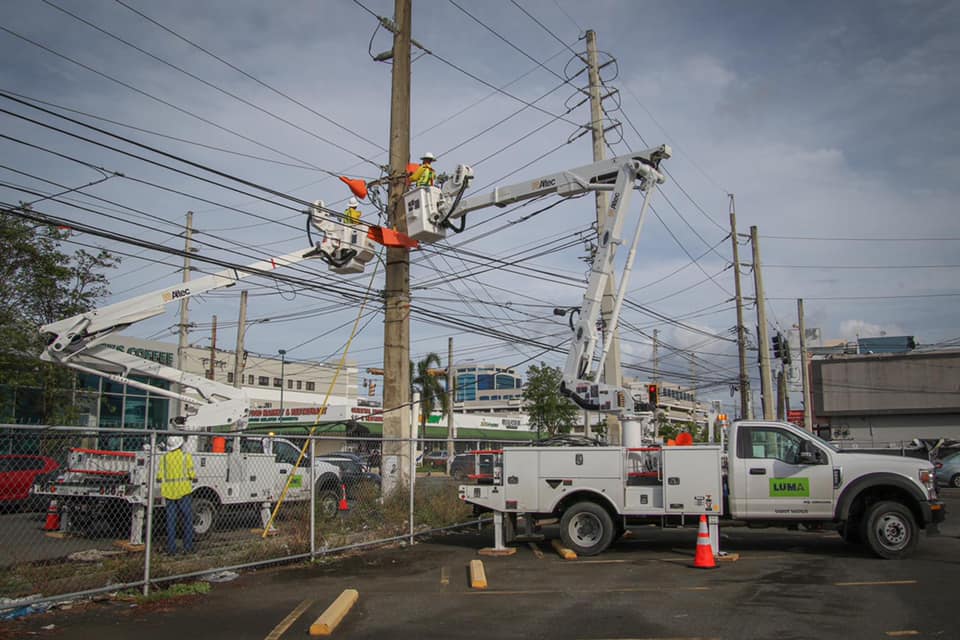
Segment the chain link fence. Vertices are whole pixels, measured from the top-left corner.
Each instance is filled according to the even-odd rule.
[[[321,555],[400,540],[413,541],[417,535],[479,522],[457,493],[458,483],[487,471],[469,451],[502,446],[495,441],[457,440],[450,456],[447,440],[387,440],[377,437],[356,438],[235,433],[222,434],[1,425],[0,430],[0,610],[109,591],[140,588],[146,594],[154,583],[267,564],[311,559]],[[184,439],[178,448],[171,436]]]

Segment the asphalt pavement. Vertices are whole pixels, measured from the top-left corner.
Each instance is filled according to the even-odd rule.
[[[176,636],[217,639],[305,638],[310,625],[345,588],[358,589],[360,599],[333,634],[333,638],[479,638],[621,639],[768,638],[787,639],[825,638],[958,637],[955,586],[960,580],[960,490],[943,490],[949,514],[939,536],[924,536],[914,556],[902,561],[879,560],[860,547],[846,545],[835,532],[729,527],[722,530],[721,547],[741,557],[710,571],[691,568],[697,529],[638,528],[599,557],[562,560],[546,542],[537,546],[542,557],[524,543],[513,557],[482,558],[489,584],[486,590],[470,589],[468,566],[480,548],[493,544],[490,528],[439,536],[412,546],[375,549],[317,563],[246,572],[233,582],[214,584],[211,593],[140,604],[117,600],[89,603],[36,615],[0,626],[0,638],[74,638],[166,640]]]

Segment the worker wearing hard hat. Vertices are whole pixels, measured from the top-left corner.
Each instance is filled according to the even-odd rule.
[[[436,175],[435,171],[432,167],[432,163],[436,157],[431,153],[427,151],[421,158],[421,166],[412,174],[411,179],[412,184],[419,187],[433,186]]]
[[[359,203],[356,198],[351,198],[348,202],[348,206],[344,213],[344,223],[351,225],[355,225],[359,223],[361,215],[361,213],[358,209]]]
[[[165,511],[167,534],[167,552],[173,556],[177,551],[176,534],[178,519],[183,523],[183,545],[185,553],[191,553],[193,549],[194,534],[192,506],[192,495],[193,483],[197,479],[191,455],[183,450],[184,438],[179,436],[169,436],[167,440],[167,451],[159,461],[156,478],[161,485],[161,493],[165,501]]]

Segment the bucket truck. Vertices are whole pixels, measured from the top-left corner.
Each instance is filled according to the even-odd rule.
[[[327,517],[335,517],[344,492],[338,469],[327,462],[306,459],[298,465],[299,447],[284,439],[271,439],[265,447],[261,437],[242,436],[248,420],[250,401],[245,390],[120,351],[105,343],[113,335],[135,323],[163,314],[167,304],[235,284],[244,278],[294,264],[318,255],[315,247],[172,286],[45,325],[40,331],[50,338],[41,359],[178,401],[185,411],[171,420],[171,428],[188,436],[185,448],[192,453],[198,480],[194,487],[194,529],[200,535],[210,530],[225,507],[258,506],[266,526],[271,503],[278,498],[291,477],[286,500],[305,501],[315,493],[320,512]],[[66,470],[52,481],[34,487],[33,492],[57,500],[61,513],[61,530],[85,531],[104,521],[104,514],[131,512],[129,543],[141,545],[146,506],[151,495],[156,507],[164,504],[156,481],[156,464],[163,452],[146,450],[134,452],[73,448],[68,452]],[[209,443],[214,436],[226,440],[218,452],[198,445],[198,439]],[[170,389],[143,380],[168,381]],[[227,432],[209,433],[215,426]]]
[[[726,445],[663,446],[653,439],[652,419],[656,407],[623,388],[610,387],[599,379],[623,300],[644,217],[654,188],[664,181],[659,164],[671,155],[668,147],[662,146],[496,189],[486,195],[463,197],[473,173],[469,167],[459,166],[453,180],[440,187],[415,188],[405,196],[410,237],[428,242],[441,240],[449,230],[462,231],[467,213],[489,206],[501,206],[544,195],[570,196],[598,190],[613,191],[577,321],[571,321],[572,342],[563,371],[563,391],[583,408],[617,415],[623,426],[623,447],[514,447],[481,453],[493,457],[492,483],[459,486],[460,497],[480,511],[494,511],[496,547],[501,549],[516,527],[518,515],[529,525],[543,519],[558,519],[564,545],[585,556],[602,552],[632,524],[679,524],[707,515],[715,554],[717,550],[719,517],[734,518],[755,526],[795,526],[799,524],[835,527],[849,543],[865,543],[878,557],[901,558],[915,549],[921,529],[934,530],[946,513],[935,488],[933,467],[928,461],[840,451],[812,434],[788,423],[743,421],[730,425]],[[620,281],[607,334],[596,358],[601,297],[610,276],[633,189],[644,193],[639,218]]]

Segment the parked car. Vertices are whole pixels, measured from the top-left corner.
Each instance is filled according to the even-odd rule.
[[[42,477],[54,473],[59,467],[57,461],[50,457],[35,455],[6,454],[0,456],[0,508],[10,508],[19,507],[28,503],[32,486]]]
[[[946,457],[936,464],[936,477],[938,485],[960,488],[960,452],[956,452]]]
[[[493,454],[482,454],[464,453],[456,456],[453,461],[450,472],[451,476],[458,480],[465,480],[472,476],[476,476],[475,479],[482,483],[488,481],[492,482],[493,478]],[[476,459],[479,457],[479,465]]]
[[[446,468],[448,456],[446,450],[434,450],[423,455],[421,462],[422,466],[432,468],[444,469]]]
[[[348,499],[353,500],[369,500],[380,496],[381,484],[381,476],[371,472],[360,460],[359,455],[348,453],[334,453],[317,456],[317,460],[332,464],[340,469],[341,478],[345,485]]]

